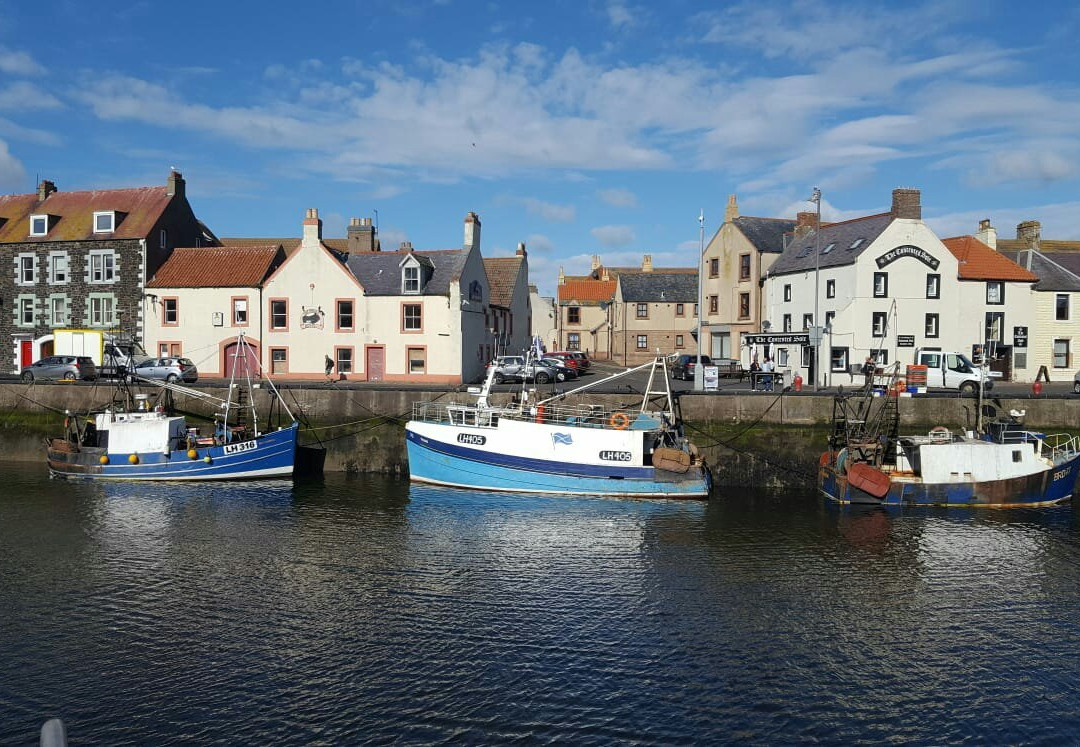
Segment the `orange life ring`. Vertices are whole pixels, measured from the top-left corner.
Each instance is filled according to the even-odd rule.
[[[609,423],[614,429],[621,430],[625,430],[629,427],[630,419],[626,413],[620,412],[614,412],[609,419]]]

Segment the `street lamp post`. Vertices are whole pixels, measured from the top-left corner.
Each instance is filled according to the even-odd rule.
[[[696,333],[697,341],[697,353],[694,377],[694,390],[699,391],[704,391],[704,375],[701,356],[702,338],[702,318],[704,301],[703,288],[704,244],[704,215],[702,209],[699,214],[699,249],[697,323]]]
[[[820,256],[821,204],[821,190],[816,186],[812,192],[810,200],[816,204],[815,253],[815,282],[813,322],[810,331],[813,338],[814,350],[813,360],[814,364],[814,379],[812,383],[812,390],[817,392],[821,366],[820,349],[821,334],[819,324],[819,314],[820,282],[819,274]]]

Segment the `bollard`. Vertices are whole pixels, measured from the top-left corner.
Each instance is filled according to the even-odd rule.
[[[1042,392],[1042,383],[1037,380],[1032,384],[1032,392],[1034,396],[1039,396]]]
[[[797,373],[794,378],[792,383],[795,391],[800,393],[802,390],[803,380],[800,374]]]

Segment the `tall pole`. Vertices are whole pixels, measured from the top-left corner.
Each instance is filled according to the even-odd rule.
[[[820,279],[819,275],[820,253],[821,207],[821,190],[815,186],[812,193],[811,199],[816,205],[815,254],[815,275],[814,308],[811,332],[814,336],[814,380],[812,384],[812,391],[818,391],[818,380],[821,371],[820,344],[819,306],[820,292]]]
[[[697,339],[697,353],[694,377],[694,390],[699,391],[704,391],[704,375],[701,356],[702,340],[702,318],[704,301],[703,288],[704,242],[704,216],[702,208],[699,214],[699,249],[697,323],[696,335]]]

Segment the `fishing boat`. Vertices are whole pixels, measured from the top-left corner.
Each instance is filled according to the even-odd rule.
[[[238,365],[233,368],[226,399],[173,383],[132,376],[120,380],[113,402],[100,411],[87,414],[86,418],[65,413],[64,434],[47,440],[47,463],[52,477],[101,480],[160,481],[166,480],[217,481],[290,477],[295,469],[299,424],[270,380],[265,381],[272,395],[272,406],[282,424],[267,427],[275,412],[269,413],[267,422],[260,422],[253,395],[256,385],[246,365]],[[212,426],[203,430],[189,425],[185,416],[174,412],[172,404],[175,393],[207,402],[217,409]],[[132,382],[156,388],[156,397],[131,391]],[[253,360],[242,334],[237,344],[238,356]],[[241,369],[241,381],[237,381],[237,369]]]
[[[711,482],[708,469],[691,443],[685,438],[671,393],[664,358],[658,355],[653,361],[565,393],[542,399],[525,388],[518,400],[499,407],[488,400],[496,368],[490,367],[483,386],[470,392],[477,395],[475,402],[462,404],[434,402],[416,403],[406,429],[410,477],[413,481],[481,490],[635,497],[707,498]],[[630,374],[649,370],[648,384],[639,408],[614,409],[595,404],[567,404],[566,400]]]
[[[869,385],[853,393],[839,393],[834,400],[833,426],[828,451],[821,455],[818,477],[819,490],[829,498],[843,504],[1011,507],[1053,505],[1071,498],[1080,468],[1080,442],[1068,434],[1048,435],[1027,430],[1022,424],[1023,412],[1016,411],[983,427],[981,392],[975,429],[956,432],[939,425],[922,434],[899,435],[899,393],[897,368],[884,396],[875,396]]]

